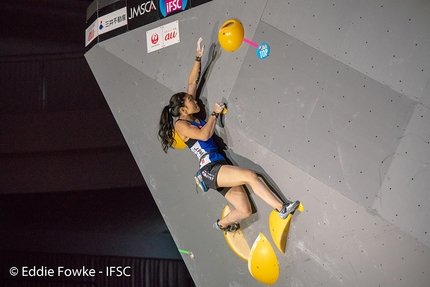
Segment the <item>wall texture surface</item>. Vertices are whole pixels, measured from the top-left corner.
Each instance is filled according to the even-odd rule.
[[[262,286],[249,275],[247,264],[233,254],[224,241],[223,235],[211,227],[227,202],[213,190],[205,194],[196,191],[193,176],[198,167],[196,159],[189,151],[170,150],[167,155],[163,153],[157,138],[158,122],[161,110],[167,103],[172,93],[185,90],[195,53],[197,38],[203,36],[207,52],[202,62],[205,70],[220,25],[229,18],[239,18],[245,26],[245,37],[257,43],[265,41],[271,45],[271,55],[265,60],[257,59],[254,47],[244,44],[232,54],[218,49],[216,59],[209,68],[201,97],[209,112],[215,102],[226,101],[229,107],[224,126],[216,131],[228,146],[227,154],[237,164],[261,172],[274,181],[287,199],[301,199],[307,211],[295,216],[292,223],[285,256],[277,252],[281,274],[276,286],[427,286],[430,281],[430,189],[430,22],[428,1],[327,1],[250,1],[242,2],[214,1],[125,33],[95,45],[85,56],[178,247],[193,251],[195,259],[183,256],[197,286]],[[146,31],[174,21],[179,20],[180,43],[148,54],[146,50]],[[271,237],[267,221],[271,208],[254,196],[258,212],[243,222],[245,236],[251,246],[260,232]]]

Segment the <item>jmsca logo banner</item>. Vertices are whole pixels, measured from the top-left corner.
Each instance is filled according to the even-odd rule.
[[[160,49],[180,42],[179,31],[178,20],[173,22],[159,27],[146,32],[147,44],[147,52],[149,53]]]
[[[145,13],[149,13],[153,11],[156,11],[157,9],[153,1],[152,0],[140,4],[136,6],[130,8],[130,14],[129,12],[128,19],[130,20],[136,17],[138,17],[144,15]]]

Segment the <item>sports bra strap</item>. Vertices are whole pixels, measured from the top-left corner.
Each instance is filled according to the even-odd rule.
[[[206,156],[210,154],[216,153],[220,153],[216,150],[212,150],[214,151],[209,151],[205,153],[200,157],[199,156],[199,161]]]

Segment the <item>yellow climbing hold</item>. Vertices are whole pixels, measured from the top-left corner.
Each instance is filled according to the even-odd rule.
[[[275,244],[281,253],[285,254],[286,248],[286,243],[288,238],[288,234],[292,217],[292,214],[289,214],[286,219],[282,219],[279,215],[279,213],[277,210],[273,210],[269,217],[269,226],[272,238]],[[301,212],[305,211],[303,206],[300,202],[300,205],[296,208]]]
[[[267,238],[261,232],[252,246],[248,261],[248,267],[249,271],[254,278],[260,282],[264,284],[273,284],[277,282],[279,275],[279,266],[277,258],[274,250]]]
[[[236,230],[238,231],[232,232],[226,232],[225,231],[224,236],[229,246],[238,257],[246,261],[248,261],[249,254],[250,252],[250,248],[247,242],[241,229]],[[226,205],[222,212],[222,219],[230,213],[230,209],[228,205]]]

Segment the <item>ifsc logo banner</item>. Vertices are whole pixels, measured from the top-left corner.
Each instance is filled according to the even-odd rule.
[[[162,17],[166,17],[170,14],[179,11],[183,11],[186,9],[187,9],[188,0],[159,0],[160,13],[164,16]]]

